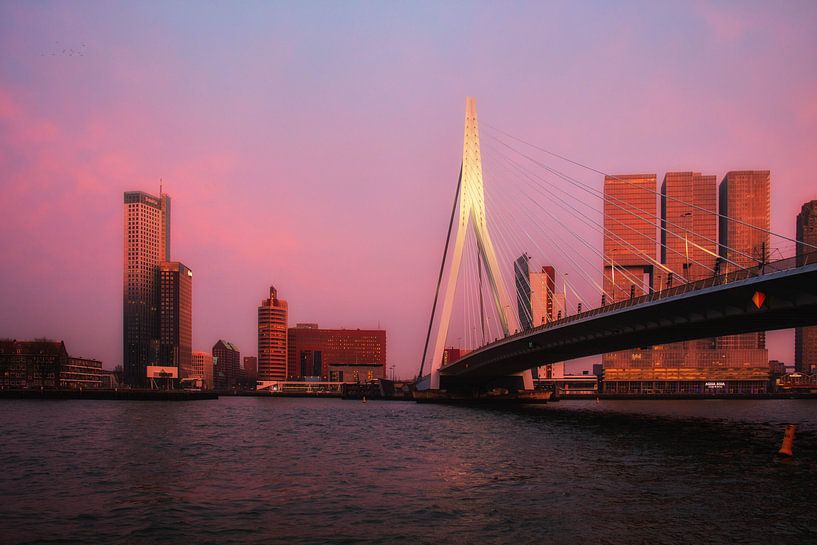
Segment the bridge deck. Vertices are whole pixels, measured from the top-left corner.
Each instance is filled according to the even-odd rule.
[[[732,334],[780,329],[817,324],[817,253],[738,271],[615,303],[566,318],[495,341],[442,368],[441,375],[465,381],[482,381],[508,375],[540,365],[624,349]],[[766,296],[759,309],[752,299],[757,290]]]

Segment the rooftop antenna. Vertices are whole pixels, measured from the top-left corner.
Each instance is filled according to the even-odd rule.
[[[163,192],[163,180],[160,176],[160,197],[162,196]]]

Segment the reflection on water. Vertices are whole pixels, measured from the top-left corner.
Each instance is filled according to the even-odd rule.
[[[109,543],[441,543],[817,543],[817,401],[573,401],[526,408],[493,410],[398,403],[254,398],[229,398],[216,401],[173,403],[80,401],[2,401],[0,428],[0,526],[3,543],[66,542]],[[799,423],[795,451],[800,465],[784,465],[771,462],[787,422]]]

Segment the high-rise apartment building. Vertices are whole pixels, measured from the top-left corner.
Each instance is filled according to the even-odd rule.
[[[541,267],[540,272],[529,272],[531,296],[531,315],[534,327],[546,324],[553,320],[554,299],[555,291],[555,269],[551,266],[546,265]]]
[[[720,255],[723,260],[720,266],[723,272],[759,265],[768,261],[770,250],[770,171],[731,171],[726,174],[719,187],[719,229]],[[752,365],[761,365],[767,367],[768,357],[765,345],[765,332],[718,337],[716,346],[727,350],[731,349],[748,350],[747,354],[751,355]]]
[[[182,263],[176,262],[161,262],[158,267],[159,301],[159,348],[158,363],[162,366],[173,366],[178,368],[178,375],[181,380],[191,377],[192,339],[192,271]]]
[[[240,362],[240,351],[238,347],[232,343],[224,340],[220,340],[212,347],[212,354],[214,361],[214,379],[215,389],[220,391],[229,390],[236,388],[239,376]]]
[[[817,261],[817,249],[813,248],[817,245],[817,200],[813,200],[803,205],[797,217],[796,231],[797,247],[797,256],[801,263],[805,263],[808,258],[808,264]],[[795,367],[797,371],[808,374],[817,373],[817,326],[795,328]]]
[[[157,268],[162,261],[170,261],[170,197],[162,193],[158,197],[138,191],[124,193],[124,270],[123,293],[123,360],[124,380],[126,384],[135,387],[147,387],[146,367],[158,360],[159,310],[159,291]]]
[[[614,302],[647,294],[652,289],[655,269],[657,241],[656,186],[656,174],[624,174],[604,177],[604,243],[604,290]],[[605,368],[648,368],[652,366],[652,350],[633,349],[603,354],[602,359]]]
[[[288,306],[286,301],[278,298],[276,288],[271,286],[269,292],[269,298],[263,300],[258,308],[258,367],[257,371],[258,381],[282,381],[287,378],[288,322]]]
[[[194,379],[198,379],[202,381],[202,388],[206,390],[214,389],[214,359],[212,354],[202,351],[193,351],[191,358],[191,374],[189,378]]]
[[[371,330],[321,329],[315,324],[299,324],[288,330],[288,346],[287,373],[290,380],[306,377],[320,377],[324,380],[332,380],[329,371],[331,365],[354,364],[373,364],[381,368],[376,371],[376,376],[385,376],[386,354],[386,330]]]
[[[524,254],[514,261],[514,271],[519,322],[522,330],[525,330],[543,325],[553,320],[553,300],[555,289],[555,269],[551,266],[541,266],[541,272],[530,271],[529,265],[530,257]]]

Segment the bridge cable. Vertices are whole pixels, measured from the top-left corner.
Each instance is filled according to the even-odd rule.
[[[448,229],[441,265],[430,319],[420,368],[418,378],[422,378],[422,374],[426,357],[436,309],[439,293],[449,246],[453,223],[459,199],[460,187],[462,180],[462,165],[461,167],[450,219]]]
[[[564,156],[528,142],[487,123],[482,122],[482,125],[486,126],[511,138],[521,143],[577,166],[591,171],[634,186],[645,191],[650,191],[656,195],[662,195],[657,191],[643,188],[627,180],[614,175],[609,174],[590,166],[570,159]],[[667,200],[668,199],[716,216],[760,231],[795,243],[805,245],[817,250],[817,245],[802,242],[787,236],[775,233],[769,229],[754,225],[737,218],[732,218],[715,211],[710,210],[695,204],[687,202],[677,198],[666,195]]]

